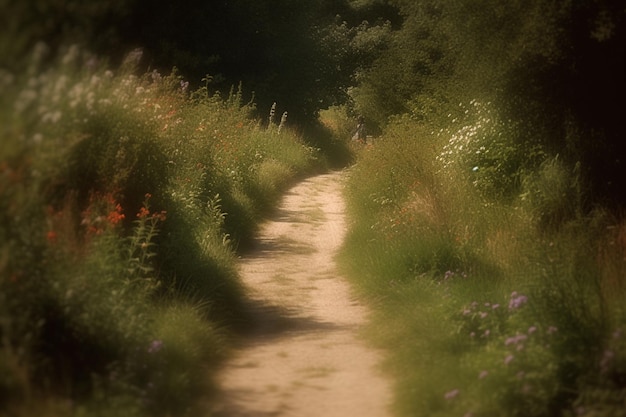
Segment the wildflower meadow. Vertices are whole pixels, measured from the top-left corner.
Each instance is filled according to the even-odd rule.
[[[250,116],[254,103],[243,103],[241,90],[234,89],[227,98],[210,92],[209,78],[195,91],[175,70],[170,73],[140,72],[141,50],[132,51],[118,68],[109,67],[81,48],[68,46],[56,57],[41,43],[32,52],[27,70],[22,73],[1,72],[0,227],[0,414],[17,416],[106,415],[181,415],[192,412],[211,391],[211,370],[226,353],[230,332],[246,319],[239,305],[243,296],[235,265],[236,253],[247,245],[260,219],[271,209],[282,189],[294,179],[325,167],[324,156],[285,125],[264,125]]]
[[[403,118],[393,122],[379,139],[359,150],[356,165],[350,168],[346,193],[353,222],[342,257],[344,267],[357,287],[374,305],[374,323],[370,329],[371,340],[391,352],[385,368],[397,379],[395,410],[400,416],[624,416],[626,412],[626,349],[623,271],[626,250],[624,221],[600,207],[583,215],[580,181],[577,171],[568,171],[557,158],[550,158],[540,147],[524,148],[512,146],[506,124],[499,120],[489,104],[471,101],[454,122],[444,115],[444,125],[430,125]]]

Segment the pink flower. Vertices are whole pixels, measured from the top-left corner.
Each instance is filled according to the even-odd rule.
[[[458,389],[454,389],[454,390],[447,392],[444,396],[444,397],[446,400],[450,400],[456,397],[457,397],[460,392],[460,390]]]
[[[155,353],[161,350],[162,349],[164,344],[163,343],[161,340],[156,340],[152,341],[148,349],[148,353]]]

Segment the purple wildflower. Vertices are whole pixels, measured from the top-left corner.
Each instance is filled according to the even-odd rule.
[[[536,326],[531,326],[528,330],[528,334],[530,335],[536,332],[537,328]]]
[[[526,340],[527,336],[524,334],[517,334],[516,336],[510,337],[506,339],[505,344],[507,346],[512,345],[516,345]]]
[[[159,351],[163,348],[163,341],[159,340],[155,340],[153,341],[152,341],[148,349],[148,353],[155,353]]]
[[[554,326],[549,326],[547,330],[547,334],[551,335],[552,334],[557,332],[558,330],[558,328]]]
[[[518,295],[516,291],[511,294],[511,298],[509,304],[509,310],[514,310],[519,308],[525,304],[526,304],[528,300],[527,296],[526,296],[522,294]]]
[[[485,370],[481,371],[478,378],[481,379],[483,379],[488,376],[489,372]]]
[[[457,397],[460,392],[460,390],[458,389],[454,389],[454,390],[447,392],[444,396],[444,397],[446,400],[450,400],[456,397]]]
[[[504,361],[505,366],[506,365],[509,365],[514,359],[514,355],[510,354],[508,355],[507,355]]]

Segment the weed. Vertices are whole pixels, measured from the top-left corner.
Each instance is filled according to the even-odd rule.
[[[1,143],[0,152],[0,214],[0,413],[23,415],[180,415],[193,412],[193,405],[210,384],[206,373],[223,357],[227,338],[221,329],[232,328],[242,316],[242,293],[235,265],[237,248],[253,236],[258,221],[275,203],[280,192],[294,179],[323,165],[321,155],[283,124],[280,133],[263,130],[250,116],[254,103],[243,104],[241,87],[224,99],[210,92],[208,82],[195,92],[175,71],[165,76],[154,70],[142,75],[137,72],[142,53],[134,50],[115,70],[94,64],[95,57],[77,47],[68,48],[59,56],[41,60],[41,47],[34,54],[27,71],[20,74],[0,73],[3,92],[0,102]]]
[[[584,215],[584,187],[577,172],[567,172],[557,158],[548,159],[538,147],[520,148],[507,126],[490,107],[475,101],[456,120],[433,126],[398,117],[374,145],[359,151],[357,164],[351,168],[346,191],[349,213],[353,219],[343,252],[342,263],[362,293],[371,300],[376,310],[371,339],[389,350],[388,370],[398,379],[396,406],[399,415],[449,416],[456,415],[492,416],[620,415],[624,399],[623,329],[624,325],[623,290],[618,271],[623,254],[621,222],[600,209]]]

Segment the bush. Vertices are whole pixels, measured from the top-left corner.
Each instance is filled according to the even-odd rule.
[[[570,173],[555,159],[541,160],[541,152],[533,154],[517,146],[502,125],[483,120],[484,125],[474,122],[438,129],[399,117],[373,146],[360,150],[357,164],[351,169],[346,191],[349,213],[353,218],[342,259],[346,270],[362,293],[375,305],[372,339],[391,352],[386,366],[399,381],[395,405],[399,415],[451,416],[458,415],[544,416],[561,415],[622,415],[624,390],[623,342],[624,312],[620,302],[624,293],[617,274],[623,248],[621,221],[600,210],[583,216],[583,190],[575,173]],[[508,164],[514,175],[496,165],[481,176],[468,176],[473,164]],[[499,154],[499,158],[483,157],[480,146]]]
[[[193,92],[175,70],[166,77],[154,71],[138,77],[136,69],[142,53],[134,50],[115,71],[96,64],[98,59],[73,46],[57,59],[42,60],[40,47],[25,74],[1,73],[5,89],[0,106],[3,139],[0,151],[0,190],[6,198],[0,202],[0,350],[0,413],[51,415],[181,415],[193,412],[194,403],[206,388],[209,377],[204,373],[223,357],[228,331],[242,318],[242,293],[235,265],[237,247],[251,238],[259,221],[289,182],[324,165],[320,155],[291,130],[266,130],[249,117],[253,104],[242,104],[240,90],[225,98],[209,93],[207,86]]]

